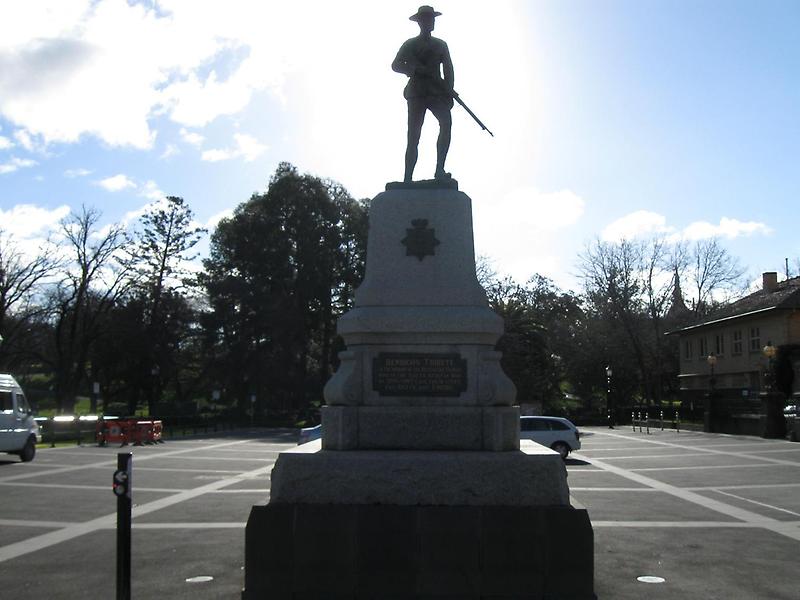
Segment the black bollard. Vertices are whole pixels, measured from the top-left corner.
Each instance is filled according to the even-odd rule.
[[[118,453],[118,465],[113,477],[113,491],[117,498],[117,558],[116,581],[116,600],[130,600],[131,596],[131,519],[132,497],[132,453]]]

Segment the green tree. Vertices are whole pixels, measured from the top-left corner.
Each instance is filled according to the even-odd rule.
[[[130,258],[132,266],[137,274],[134,292],[142,301],[134,304],[142,309],[141,319],[145,330],[139,370],[145,376],[138,378],[141,389],[137,390],[136,397],[145,395],[150,413],[155,415],[165,386],[173,384],[173,393],[180,388],[181,377],[178,366],[188,361],[179,354],[184,345],[177,342],[186,336],[174,327],[176,318],[180,322],[187,318],[190,305],[186,300],[188,274],[185,265],[197,256],[189,254],[206,231],[195,223],[191,209],[182,197],[169,196],[150,206],[140,218],[140,227],[136,232],[134,249]],[[188,323],[187,332],[192,330]]]
[[[510,278],[492,279],[491,269],[486,268],[485,283],[491,308],[504,319],[504,333],[498,344],[498,348],[503,354],[502,364],[504,370],[517,387],[519,403],[540,403],[545,411],[553,413],[563,412],[563,395],[562,386],[577,333],[583,315],[578,298],[557,288],[551,280],[539,275],[534,276],[524,285],[517,284]]]
[[[221,221],[212,235],[210,257],[204,261],[205,272],[199,278],[206,291],[210,308],[202,317],[207,355],[210,360],[209,375],[215,386],[223,390],[223,399],[236,401],[241,411],[249,404],[243,401],[251,394],[256,394],[260,405],[294,410],[321,398],[321,389],[331,373],[335,355],[335,319],[352,303],[354,285],[362,278],[366,240],[366,205],[352,199],[340,185],[309,175],[302,175],[290,164],[282,162],[271,179],[266,193],[253,195],[250,200],[238,206],[231,218]]]

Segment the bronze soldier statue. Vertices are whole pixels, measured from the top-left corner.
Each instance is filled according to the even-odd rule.
[[[435,17],[442,15],[430,6],[419,6],[417,13],[411,16],[410,20],[417,22],[420,29],[419,35],[404,42],[392,64],[392,69],[396,72],[406,74],[410,79],[404,90],[404,96],[407,100],[408,108],[408,126],[404,181],[411,182],[418,155],[418,145],[426,111],[430,110],[438,121],[440,130],[437,142],[437,160],[435,174],[435,179],[440,180],[450,179],[450,174],[445,172],[444,166],[451,140],[451,110],[454,104],[453,96],[454,76],[453,66],[447,45],[444,41],[431,35],[435,25]]]

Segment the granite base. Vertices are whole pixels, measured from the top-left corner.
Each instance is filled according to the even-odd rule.
[[[519,506],[569,506],[569,494],[564,463],[558,453],[527,440],[520,442],[520,450],[505,452],[461,451],[394,451],[370,450],[340,451],[320,450],[320,439],[280,453],[272,472],[270,486],[272,503],[422,505]]]
[[[586,510],[567,507],[512,507],[269,504],[252,508],[246,531],[245,585],[242,600],[445,600],[593,600],[593,532]]]

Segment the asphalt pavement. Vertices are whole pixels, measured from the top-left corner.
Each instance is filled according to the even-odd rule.
[[[244,525],[252,505],[269,501],[269,472],[279,451],[296,444],[296,432],[285,430],[254,430],[133,448],[83,446],[40,450],[32,463],[21,463],[14,457],[0,454],[0,598],[49,599],[114,598],[115,576],[115,499],[110,488],[118,451],[133,451],[134,526],[133,531],[133,598],[239,599],[243,578]],[[800,591],[800,443],[740,436],[652,430],[650,434],[636,430],[589,428],[583,439],[583,448],[566,461],[573,504],[588,508],[595,534],[595,589],[600,600],[657,599],[799,600]]]
[[[592,428],[583,439],[582,449],[568,460],[568,480],[574,504],[583,504],[589,511],[595,533],[595,592],[600,599],[800,600],[800,443],[744,436],[652,430],[650,434],[629,428],[609,429]]]

